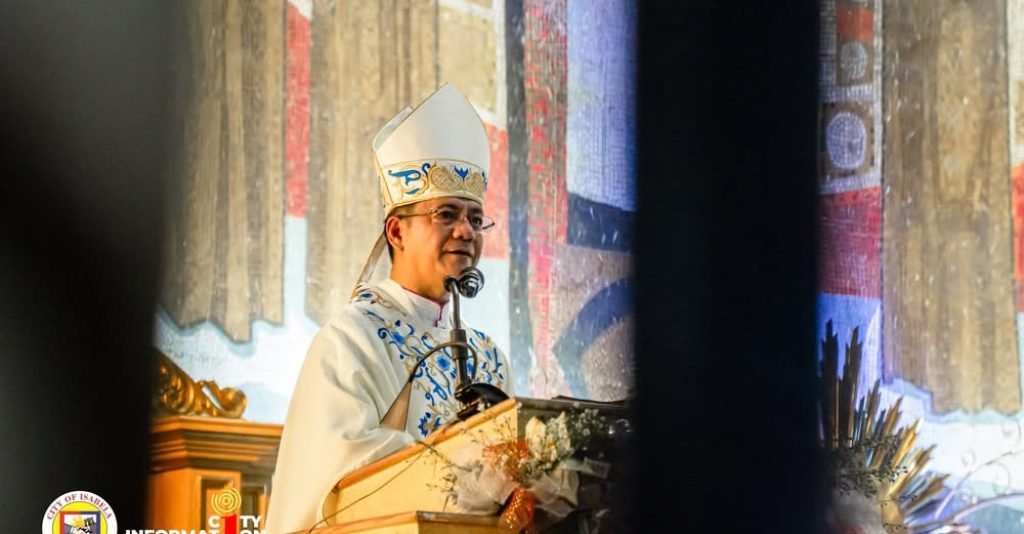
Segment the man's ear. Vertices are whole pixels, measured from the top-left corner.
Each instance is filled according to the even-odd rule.
[[[391,216],[385,221],[385,237],[394,249],[399,250],[404,250],[402,243],[403,238],[401,224],[401,220],[399,217]]]

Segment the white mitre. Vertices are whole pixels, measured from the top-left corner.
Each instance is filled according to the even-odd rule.
[[[384,125],[374,138],[372,144],[385,218],[397,207],[440,197],[458,197],[476,201],[483,205],[490,165],[490,146],[483,123],[469,100],[450,83],[446,83],[414,109],[406,107]],[[384,250],[387,242],[382,231],[356,285],[368,283],[375,278],[374,273],[382,273],[390,270]]]
[[[446,83],[413,110],[405,108],[387,123],[374,138],[373,146],[385,217],[396,207],[434,198],[453,196],[475,200],[483,204],[490,164],[490,146],[483,123],[470,102],[451,83]]]

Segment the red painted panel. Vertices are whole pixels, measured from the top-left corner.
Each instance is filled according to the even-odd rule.
[[[837,32],[839,39],[844,41],[855,40],[871,43],[874,30],[873,10],[865,7],[844,7],[841,5],[837,7]]]
[[[287,214],[301,218],[306,216],[309,136],[311,23],[295,6],[289,3],[287,7],[287,62],[286,85],[287,94],[286,109],[286,178]]]
[[[1012,185],[1013,231],[1013,238],[1014,270],[1017,294],[1017,311],[1024,311],[1024,164],[1018,164],[1011,169]]]
[[[825,293],[881,298],[881,200],[879,187],[865,189],[822,196],[820,248],[819,260],[820,264],[821,291]]]
[[[485,212],[497,222],[496,228],[487,234],[484,242],[483,257],[508,260],[509,255],[508,178],[508,135],[507,131],[498,127],[485,123],[491,149],[491,164],[488,176],[488,186],[484,202],[485,206]]]
[[[567,70],[566,0],[525,0],[524,71],[525,107],[529,149],[528,163],[529,171],[528,189],[529,209],[529,295],[535,353],[543,376],[548,376],[555,337],[551,327],[553,295],[555,270],[554,252],[556,243],[566,241],[568,196],[566,186],[565,153]],[[542,396],[555,393],[548,383],[535,385]]]

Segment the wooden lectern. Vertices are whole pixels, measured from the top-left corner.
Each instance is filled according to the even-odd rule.
[[[175,416],[157,419],[152,425],[151,463],[146,516],[148,527],[199,531],[208,528],[209,515],[215,514],[210,506],[211,496],[227,488],[238,489],[242,498],[240,514],[265,517],[270,484],[282,429],[280,425],[257,423],[228,418]]]
[[[241,502],[239,514],[265,517],[271,480],[282,430],[281,425],[249,422],[240,419],[247,402],[245,395],[240,390],[220,387],[213,381],[195,381],[164,354],[156,350],[156,395],[153,400],[154,418],[151,430],[149,491],[145,524],[153,529],[202,530],[207,528],[212,514],[211,499],[227,488],[238,490]]]
[[[454,423],[435,432],[423,440],[346,475],[338,482],[324,504],[323,513],[327,527],[313,531],[319,534],[380,533],[435,533],[473,534],[508,533],[499,526],[497,517],[456,513],[440,486],[448,468],[444,458],[452,458],[463,447],[473,443],[494,444],[515,437],[522,437],[527,422],[533,417],[549,418],[564,412],[594,408],[605,415],[624,415],[624,407],[585,401],[545,400],[525,398],[511,398],[463,421]]]

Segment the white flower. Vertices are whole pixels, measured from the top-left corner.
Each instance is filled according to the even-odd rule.
[[[477,469],[481,464],[481,459],[483,456],[483,446],[476,442],[468,442],[455,451],[451,459],[454,464],[465,469]]]
[[[566,413],[562,412],[558,417],[549,421],[547,430],[550,437],[554,442],[553,444],[557,451],[558,456],[565,456],[570,455],[573,451],[568,429]]]
[[[535,416],[527,422],[524,432],[529,450],[530,456],[537,458],[543,457],[548,438],[546,425]]]

